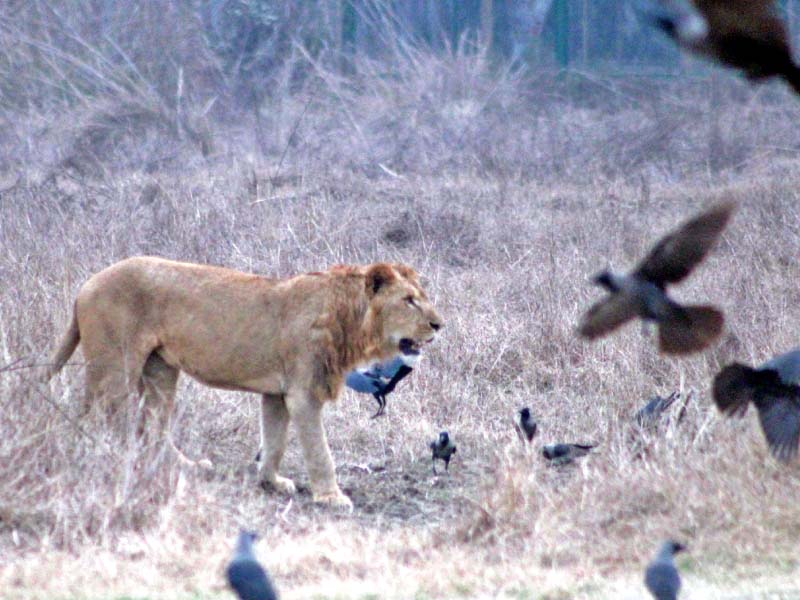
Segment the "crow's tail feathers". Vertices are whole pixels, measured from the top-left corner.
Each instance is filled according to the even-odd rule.
[[[675,311],[673,315],[659,322],[659,344],[661,351],[667,354],[687,354],[699,351],[707,347],[719,337],[724,327],[724,317],[721,311],[711,306],[687,306]]]
[[[800,67],[793,64],[785,70],[782,74],[782,76],[786,82],[790,85],[794,92],[800,97]]]

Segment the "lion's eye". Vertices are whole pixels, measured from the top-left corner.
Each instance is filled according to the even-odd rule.
[[[407,296],[405,299],[406,303],[410,306],[415,308],[417,307],[417,303],[414,297],[412,296]]]

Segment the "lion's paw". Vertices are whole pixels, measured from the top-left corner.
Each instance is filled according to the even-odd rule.
[[[271,482],[271,484],[278,492],[289,495],[292,495],[296,493],[296,487],[294,483],[291,479],[284,477],[280,476],[276,476],[274,481]]]
[[[210,472],[214,470],[214,465],[207,457],[196,461],[189,458],[173,445],[173,449],[180,464],[190,469],[201,471]]]
[[[272,476],[274,477],[267,478],[265,477],[261,479],[261,485],[267,488],[271,488],[279,493],[290,495],[294,495],[296,492],[296,487],[294,483],[291,479],[277,475]]]
[[[353,504],[349,497],[344,494],[339,490],[328,492],[313,495],[313,500],[315,503],[322,504],[337,508],[345,509],[352,512],[353,508]]]

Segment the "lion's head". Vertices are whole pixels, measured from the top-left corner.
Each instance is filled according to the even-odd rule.
[[[399,354],[418,354],[423,345],[432,341],[436,333],[443,326],[443,320],[434,308],[420,284],[417,273],[408,266],[400,264],[376,263],[367,268],[365,282],[369,306],[365,321],[365,326],[380,356],[384,358]]]

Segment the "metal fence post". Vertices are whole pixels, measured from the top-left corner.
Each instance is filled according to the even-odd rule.
[[[554,5],[555,31],[555,51],[557,63],[562,70],[567,70],[569,66],[569,21],[568,0],[556,0]]]

